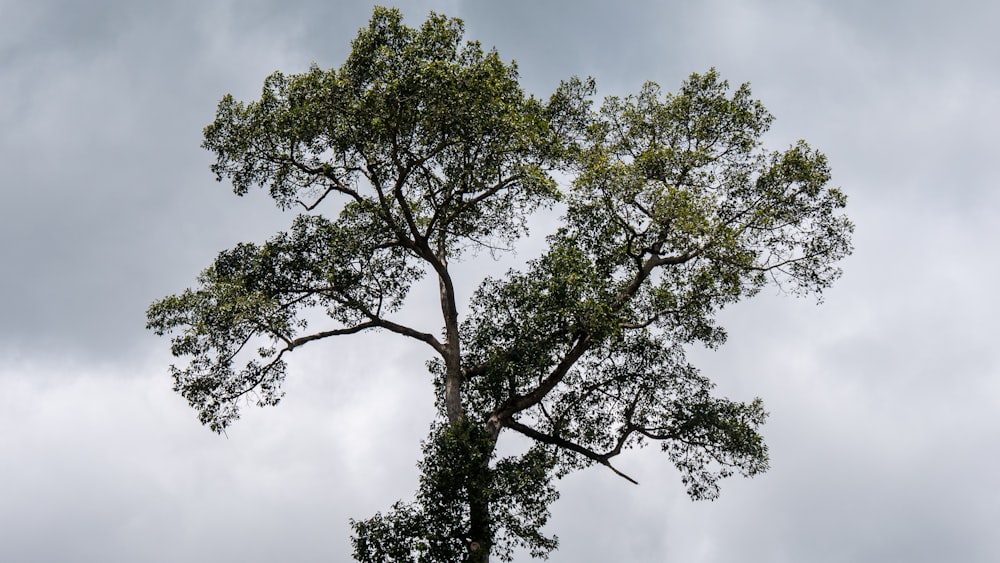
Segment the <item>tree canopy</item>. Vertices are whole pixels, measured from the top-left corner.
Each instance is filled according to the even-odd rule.
[[[420,484],[414,500],[353,524],[355,556],[359,561],[488,561],[492,555],[509,561],[518,548],[542,558],[558,544],[542,531],[557,495],[554,479],[595,463],[633,481],[611,462],[628,449],[656,443],[678,470],[693,499],[712,499],[719,493],[719,479],[735,473],[751,476],[768,468],[767,449],[758,431],[766,416],[760,399],[742,402],[712,395],[713,383],[685,359],[685,347],[697,343],[716,348],[727,335],[714,319],[722,307],[752,296],[771,282],[793,293],[819,295],[840,275],[835,263],[850,252],[851,222],[841,213],[847,198],[833,186],[825,157],[804,142],[773,152],[761,144],[773,118],[745,84],[733,89],[714,70],[692,75],[672,94],[649,82],[633,95],[596,100],[593,80],[568,78],[546,99],[524,93],[515,66],[463,36],[462,21],[433,13],[418,29],[404,25],[400,11],[378,7],[341,68],[267,77],[259,101],[221,100],[215,120],[205,129],[203,146],[217,156],[212,170],[240,195],[262,187],[282,210],[299,210],[289,229],[260,244],[246,243],[220,253],[193,288],[155,302],[148,310],[148,328],[172,337],[174,387],[198,412],[201,422],[220,433],[238,418],[241,404],[277,405],[290,351],[316,341],[377,329],[427,344],[439,414],[424,445]],[[468,304],[458,303],[453,263],[515,249],[531,213],[556,205],[563,215],[544,252],[521,270],[482,280]],[[438,283],[441,318],[428,328],[398,321],[413,284],[427,275]],[[534,444],[523,453],[499,458],[495,447],[505,431],[522,434]]]

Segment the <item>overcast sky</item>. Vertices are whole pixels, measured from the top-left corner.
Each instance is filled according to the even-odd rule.
[[[768,291],[723,313],[731,338],[720,351],[691,353],[722,394],[743,400],[761,396],[772,415],[763,431],[772,451],[772,470],[756,479],[728,479],[717,502],[689,502],[670,462],[654,448],[628,454],[619,466],[642,483],[637,487],[597,467],[563,479],[549,529],[562,540],[553,562],[994,562],[1000,560],[1000,353],[995,343],[1000,305],[998,150],[1000,76],[999,4],[981,1],[871,0],[482,1],[411,1],[400,6],[413,26],[434,10],[465,19],[468,35],[518,62],[526,90],[544,96],[569,75],[594,75],[601,95],[632,93],[650,79],[673,91],[687,74],[715,67],[734,84],[746,81],[777,119],[766,141],[777,149],[803,137],[827,155],[857,226],[854,255],[843,263],[845,274],[821,305]],[[261,193],[238,199],[207,170],[212,156],[199,148],[201,132],[224,93],[254,99],[268,73],[340,65],[373,6],[363,1],[270,1],[0,0],[0,560],[14,562],[347,561],[350,554],[348,519],[366,517],[415,492],[419,446],[434,411],[423,348],[384,335],[361,336],[295,352],[281,406],[248,410],[225,438],[210,433],[170,386],[168,342],[143,330],[148,303],[188,286],[217,252],[242,240],[260,240],[290,223]]]

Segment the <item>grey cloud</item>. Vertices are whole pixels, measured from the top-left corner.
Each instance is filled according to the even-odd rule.
[[[108,358],[131,352],[141,332],[145,303],[160,294],[180,289],[215,251],[231,244],[235,236],[260,236],[280,221],[263,200],[235,202],[225,186],[215,185],[207,168],[210,159],[198,149],[201,128],[211,119],[215,103],[228,89],[258,90],[261,78],[287,57],[280,34],[259,29],[231,30],[233,10],[219,9],[192,13],[183,9],[144,11],[128,3],[122,6],[98,3],[79,20],[73,9],[51,11],[28,18],[30,29],[20,36],[40,50],[36,55],[18,59],[1,70],[14,110],[4,115],[0,154],[5,169],[6,201],[1,212],[0,235],[7,243],[0,252],[6,271],[2,293],[17,298],[5,300],[2,327],[6,347],[20,351],[55,349]],[[252,89],[235,77],[248,68],[254,84]],[[219,38],[233,43],[218,47]]]
[[[630,454],[622,465],[643,483],[637,488],[598,467],[564,479],[551,526],[564,542],[551,561],[994,561],[1000,551],[989,524],[997,520],[998,366],[995,338],[998,233],[994,182],[998,45],[990,28],[997,10],[978,2],[713,2],[633,3],[615,10],[600,2],[424,2],[402,6],[409,22],[418,23],[431,8],[467,19],[468,35],[518,61],[528,89],[543,96],[567,75],[595,75],[601,94],[625,94],[650,79],[672,90],[686,74],[715,66],[734,83],[751,80],[756,94],[778,117],[768,141],[778,148],[802,136],[827,153],[857,225],[856,250],[823,307],[769,292],[723,313],[731,339],[720,351],[691,351],[699,366],[732,398],[762,397],[773,415],[765,429],[773,455],[771,472],[752,480],[729,479],[716,503],[690,503],[666,459],[653,450]],[[0,447],[13,463],[0,463],[0,522],[15,540],[0,548],[3,560],[215,560],[236,555],[248,561],[346,559],[349,518],[366,516],[412,494],[418,450],[433,408],[422,352],[376,335],[294,354],[286,401],[271,411],[248,410],[227,441],[197,426],[193,412],[168,390],[166,342],[143,333],[143,310],[151,300],[189,285],[217,251],[241,240],[264,238],[289,222],[260,193],[240,200],[212,179],[199,136],[223,93],[254,98],[269,71],[340,65],[371,7],[363,2],[258,2],[222,3],[4,3],[0,25],[0,166],[4,171],[0,223]],[[484,270],[471,263],[461,269],[472,278]]]

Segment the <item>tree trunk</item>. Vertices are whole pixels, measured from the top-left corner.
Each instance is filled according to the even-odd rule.
[[[466,563],[489,563],[493,534],[489,503],[489,492],[493,473],[489,466],[492,453],[496,443],[496,436],[481,429],[466,428],[466,432],[455,433],[469,441],[463,449],[468,457],[465,487],[469,505],[469,524]],[[440,298],[446,333],[445,350],[445,407],[447,419],[452,428],[457,430],[468,422],[465,416],[462,393],[465,382],[461,364],[461,347],[457,309],[452,281],[447,272],[447,260],[442,252],[437,257],[442,268],[438,270]]]
[[[476,441],[468,451],[474,458],[474,463],[470,465],[470,473],[467,477],[466,490],[468,497],[470,513],[468,554],[466,558],[466,563],[488,563],[492,547],[493,533],[488,494],[492,483],[492,471],[489,467],[492,451],[495,446],[495,440],[487,434],[469,433],[469,439]]]
[[[463,418],[464,412],[461,393],[464,381],[461,364],[461,347],[458,314],[455,298],[453,284],[447,269],[447,260],[442,251],[436,256],[439,284],[439,293],[445,332],[445,350],[444,359],[446,367],[445,382],[445,405],[446,413],[449,423],[453,425]]]

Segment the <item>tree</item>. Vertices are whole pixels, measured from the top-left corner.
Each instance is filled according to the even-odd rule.
[[[557,543],[543,533],[558,476],[597,463],[630,481],[611,461],[625,450],[656,442],[675,466],[693,499],[715,498],[719,479],[735,473],[751,476],[768,468],[767,449],[757,430],[767,416],[759,399],[743,403],[711,395],[712,383],[685,360],[684,347],[696,342],[716,348],[726,337],[714,319],[720,308],[751,296],[770,282],[794,293],[820,295],[840,274],[834,263],[850,252],[851,222],[840,213],[847,199],[829,184],[826,158],[802,141],[782,151],[765,151],[760,140],[773,118],[744,85],[733,90],[713,71],[691,75],[673,95],[648,82],[636,95],[608,98],[595,108],[593,80],[567,79],[547,100],[525,95],[515,67],[463,37],[462,22],[432,13],[419,29],[405,26],[399,11],[377,7],[342,68],[267,77],[260,100],[246,103],[223,97],[215,121],[205,129],[204,147],[216,154],[216,179],[230,179],[238,195],[264,187],[281,209],[302,208],[289,229],[262,244],[241,244],[224,252],[198,277],[198,286],[150,305],[147,326],[161,336],[172,332],[172,353],[187,363],[171,369],[175,388],[198,412],[202,423],[219,433],[238,418],[240,403],[277,404],[290,352],[315,341],[378,329],[427,344],[439,413],[425,442],[417,497],[369,519],[353,522],[355,555],[359,561],[487,562],[492,554],[508,561],[517,548],[543,558]],[[527,233],[526,217],[553,204],[563,210],[561,226],[548,238],[548,249],[522,270],[483,280],[465,309],[459,309],[453,263],[511,249]],[[439,284],[441,325],[409,326],[395,321],[413,283],[429,275]],[[506,430],[528,437],[534,445],[521,454],[498,458],[495,447]],[[324,325],[310,331],[305,312],[325,312]]]

